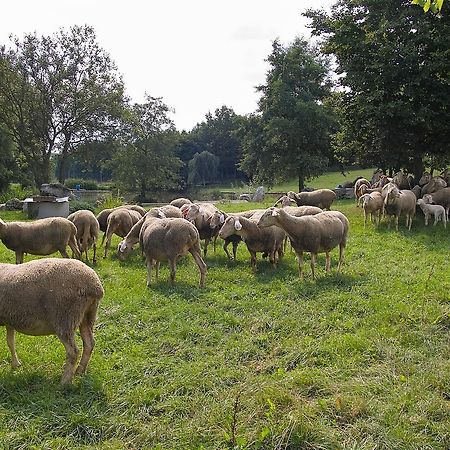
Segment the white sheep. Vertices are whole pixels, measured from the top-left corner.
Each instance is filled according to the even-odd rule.
[[[432,216],[434,216],[434,227],[437,223],[440,219],[443,223],[445,229],[447,220],[446,217],[446,213],[444,207],[440,205],[435,205],[426,203],[424,199],[418,199],[417,204],[422,210],[424,214],[425,218],[425,226],[429,225],[428,224],[428,219]]]
[[[369,194],[365,194],[360,197],[360,202],[361,200],[364,213],[364,227],[366,227],[368,217],[371,216],[372,223],[376,223],[376,215],[378,212],[378,223],[380,222],[381,216],[383,209],[383,198],[380,192],[373,192]]]
[[[67,219],[74,223],[77,229],[77,243],[80,250],[81,254],[85,253],[86,261],[89,261],[88,256],[88,250],[93,246],[93,263],[96,264],[96,244],[100,230],[98,221],[95,215],[90,210],[79,210],[69,215]]]

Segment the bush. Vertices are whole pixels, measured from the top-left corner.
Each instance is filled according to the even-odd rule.
[[[75,187],[79,184],[81,189],[92,190],[97,190],[98,188],[98,183],[94,180],[71,178],[67,178],[64,183],[68,188],[75,189],[77,188]]]
[[[79,201],[75,200],[69,202],[69,212],[72,213],[79,210],[90,210],[91,212],[95,213],[95,206],[91,203],[84,201]]]
[[[96,205],[98,208],[103,209],[115,208],[124,204],[124,200],[123,198],[118,196],[116,197],[112,196],[114,197],[101,197],[97,200]]]
[[[0,203],[4,203],[8,200],[12,198],[16,198],[20,200],[24,200],[25,198],[33,196],[37,192],[30,187],[22,187],[18,184],[10,184],[8,188],[5,192],[0,194]]]

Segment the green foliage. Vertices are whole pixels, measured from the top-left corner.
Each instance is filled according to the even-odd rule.
[[[96,210],[95,205],[89,202],[83,201],[73,200],[69,202],[69,209],[70,213],[72,213],[79,210],[89,210],[93,212],[97,211]]]
[[[8,187],[10,182],[13,181],[14,177],[17,172],[17,167],[13,152],[13,146],[10,137],[6,132],[4,128],[0,125],[0,194]]]
[[[115,195],[117,196],[105,197],[107,196],[101,197],[100,197],[96,203],[97,208],[101,210],[106,209],[114,208],[122,205],[125,203],[124,198],[119,196],[119,194]]]
[[[411,3],[417,5],[421,6],[423,8],[424,12],[428,12],[429,10],[434,13],[436,14],[440,12],[442,8],[444,1],[445,0],[411,0]]]
[[[204,187],[206,183],[218,180],[217,179],[218,168],[220,163],[220,159],[216,156],[204,150],[203,152],[195,154],[193,158],[189,161],[188,166],[188,185],[194,185],[200,182]]]
[[[72,189],[75,189],[77,185],[79,185],[81,189],[92,190],[98,190],[99,188],[98,183],[94,180],[84,179],[72,178],[67,178],[69,179],[66,179],[64,185]]]
[[[329,141],[333,123],[330,111],[324,106],[323,101],[329,93],[326,62],[320,55],[303,40],[298,38],[287,47],[283,47],[278,41],[274,41],[272,52],[268,59],[270,69],[266,77],[266,84],[257,88],[262,94],[259,105],[259,114],[252,115],[243,125],[244,133],[243,156],[240,166],[251,178],[271,185],[281,180],[297,177],[299,184],[299,190],[303,188],[305,180],[318,175],[324,171],[328,163]]]
[[[18,184],[13,183],[9,185],[7,190],[0,194],[0,203],[5,203],[8,199],[16,198],[20,200],[24,200],[24,199],[32,196],[38,193],[37,190],[30,187],[23,187]]]
[[[341,128],[335,139],[335,145],[340,151],[340,156],[349,159],[356,157],[357,162],[396,170],[404,168],[419,177],[423,170],[425,157],[436,155],[450,155],[450,124],[444,111],[450,110],[449,55],[448,37],[450,33],[450,16],[444,13],[441,18],[423,13],[417,8],[411,6],[409,0],[394,2],[387,0],[361,0],[353,1],[339,0],[330,14],[319,11],[310,11],[306,14],[312,21],[313,34],[322,37],[322,48],[325,53],[335,56],[341,94],[337,95],[334,105],[341,117]]]

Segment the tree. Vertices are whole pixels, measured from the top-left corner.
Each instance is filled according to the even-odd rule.
[[[178,187],[179,171],[182,163],[179,158],[175,156],[174,152],[178,137],[172,121],[169,116],[170,110],[168,106],[164,104],[161,98],[157,98],[147,95],[145,104],[135,104],[129,108],[123,127],[123,134],[122,138],[123,146],[115,155],[112,163],[114,178],[128,190],[138,191],[140,200],[145,200],[149,190],[174,189]]]
[[[441,12],[444,1],[445,0],[412,0],[411,3],[417,5],[421,6],[425,12],[426,12],[430,11],[436,14]]]
[[[5,132],[4,128],[0,126],[0,193],[7,189],[11,180],[12,182],[17,171],[17,167],[13,151],[13,145],[8,133]]]
[[[204,150],[203,152],[195,154],[193,158],[189,161],[188,168],[189,173],[188,178],[188,184],[193,185],[200,182],[204,187],[207,182],[210,182],[216,180],[220,159],[216,156]]]
[[[252,115],[244,125],[243,157],[240,166],[245,172],[259,181],[271,184],[275,181],[287,180],[295,176],[298,180],[299,191],[303,189],[305,180],[322,173],[328,162],[326,155],[330,147],[330,136],[333,124],[331,111],[322,104],[330,91],[326,61],[305,40],[298,38],[287,47],[282,46],[278,40],[274,41],[272,52],[268,59],[270,65],[265,84],[257,88],[262,95],[259,103],[258,114]]]
[[[37,185],[50,180],[50,159],[53,153],[60,153],[59,178],[63,182],[65,175],[65,164],[71,150],[84,141],[98,137],[113,129],[121,110],[123,99],[123,84],[109,55],[97,44],[94,30],[87,26],[74,26],[67,33],[63,30],[49,37],[39,37],[35,34],[26,34],[22,40],[14,38],[10,49],[0,48],[0,102],[1,106],[0,119],[6,124],[20,151],[26,158],[29,163]]]
[[[334,6],[330,14],[319,11],[308,11],[306,15],[312,19],[313,34],[322,37],[322,51],[336,57],[337,71],[342,92],[340,103],[342,129],[337,137],[337,144],[356,156],[357,161],[395,170],[403,168],[420,177],[423,171],[425,158],[450,154],[450,124],[446,113],[450,108],[449,56],[448,37],[450,33],[448,16],[425,15],[406,0],[395,2],[387,0],[339,0]]]

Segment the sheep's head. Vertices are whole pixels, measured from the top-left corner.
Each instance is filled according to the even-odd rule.
[[[182,208],[183,217],[192,223],[198,218],[201,213],[201,209],[199,205],[197,204],[192,204],[186,206],[188,207],[183,210]]]
[[[119,260],[124,261],[131,252],[134,246],[127,244],[126,240],[122,240],[118,245],[117,255]]]
[[[293,203],[295,203],[293,199],[286,195],[285,195],[280,198],[281,206],[283,208],[289,206]]]
[[[295,201],[296,197],[296,193],[292,191],[290,191],[287,193],[287,197]]]
[[[225,239],[230,236],[234,234],[242,229],[242,225],[239,220],[238,218],[230,217],[228,217],[223,224],[219,232],[219,237],[223,239]]]
[[[260,227],[268,227],[276,224],[276,220],[279,215],[280,214],[278,209],[277,208],[271,207],[266,210],[262,215],[259,220],[257,225]]]
[[[221,227],[225,221],[225,217],[226,218],[223,212],[219,211],[216,211],[210,218],[209,223],[210,223],[210,227],[213,228]]]
[[[430,194],[426,194],[423,196],[423,200],[424,204],[429,204],[433,203],[433,200],[431,195]]]
[[[419,181],[419,185],[422,186],[430,182],[432,178],[430,173],[426,172],[425,171]]]

